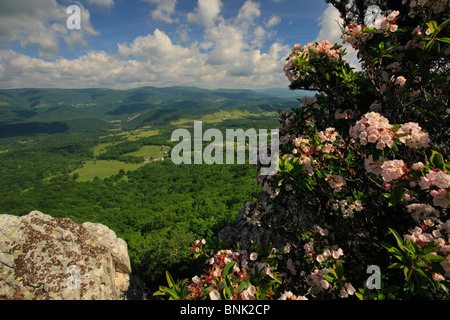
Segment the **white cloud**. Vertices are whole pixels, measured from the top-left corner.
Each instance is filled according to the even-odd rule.
[[[265,29],[261,26],[257,26],[254,31],[253,34],[253,40],[252,38],[251,43],[254,47],[258,48],[261,48],[263,45],[266,39],[267,33]]]
[[[269,28],[273,27],[281,22],[281,18],[277,16],[273,15],[266,23],[265,25],[268,29]]]
[[[151,17],[155,20],[160,20],[169,23],[179,22],[178,21],[177,19],[172,18],[172,16],[175,12],[175,8],[177,1],[178,0],[146,0],[150,2],[157,5],[156,9],[151,12]]]
[[[260,4],[255,2],[250,1],[252,0],[247,0],[241,8],[238,13],[237,19],[237,23],[246,22],[253,22],[255,18],[259,17],[261,14],[260,8]]]
[[[118,44],[118,55],[123,58],[128,58],[129,56],[133,56],[140,60],[149,61],[154,60],[158,62],[164,62],[169,57],[176,55],[178,59],[189,56],[191,53],[189,49],[178,45],[174,45],[169,37],[163,32],[156,28],[153,35],[141,36],[137,37],[130,46],[123,44]]]
[[[194,11],[188,14],[187,17],[188,22],[193,23],[199,24],[207,27],[213,24],[215,20],[219,15],[221,10],[222,4],[221,0],[198,0],[198,4]]]
[[[197,23],[205,26],[203,39],[184,45],[176,44],[167,33],[158,28],[151,34],[137,37],[131,42],[117,44],[117,53],[109,53],[102,51],[90,51],[83,55],[73,59],[59,58],[48,62],[42,58],[35,58],[10,50],[0,50],[0,88],[27,87],[56,87],[71,88],[104,87],[123,89],[149,85],[160,86],[185,85],[194,85],[206,88],[248,88],[287,87],[288,83],[282,72],[285,58],[290,50],[289,46],[273,43],[267,47],[263,46],[269,36],[263,20],[258,23],[261,12],[258,3],[247,0],[236,15],[227,19],[220,15],[222,4],[220,0],[199,0],[197,9],[188,16],[189,23]],[[65,33],[67,45],[81,43],[83,39],[82,35]],[[189,33],[181,34],[179,29],[173,37],[186,39]]]
[[[342,44],[342,40],[341,37],[342,33],[341,28],[343,21],[340,17],[339,11],[330,4],[324,12],[319,19],[320,23],[321,29],[315,41],[329,40],[331,43],[335,43]],[[357,55],[357,51],[352,48],[350,44],[345,44],[344,47],[348,54],[344,57],[346,61],[348,61],[350,65],[360,71],[361,67]]]
[[[228,63],[233,60],[238,58],[239,55],[245,47],[244,38],[242,32],[234,26],[229,24],[223,19],[218,25],[210,28],[205,31],[205,38],[214,44],[207,60],[207,64],[220,65]]]
[[[2,0],[0,3],[0,43],[8,45],[19,43],[22,48],[26,49],[37,48],[39,52],[39,57],[49,58],[53,57],[59,52],[59,43],[61,39],[66,39],[68,46],[72,47],[77,44],[85,44],[85,40],[83,36],[71,34],[78,32],[77,30],[72,31],[67,29],[66,21],[69,16],[66,11],[67,7],[60,5],[54,0],[36,0],[32,1],[22,0]],[[81,24],[83,35],[97,35],[98,33],[92,27],[90,21],[90,12],[79,3],[81,10]]]

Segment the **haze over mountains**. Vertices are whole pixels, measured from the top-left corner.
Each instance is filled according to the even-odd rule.
[[[99,89],[95,88],[85,89],[18,89],[0,90],[0,111],[2,115],[0,122],[0,137],[5,137],[33,133],[50,133],[72,131],[88,131],[118,127],[133,129],[148,125],[165,125],[180,118],[197,119],[204,114],[220,110],[245,110],[254,114],[292,107],[296,105],[295,99],[307,93],[291,92],[287,89],[276,89],[260,91],[220,89],[210,90],[193,87],[168,87],[164,88],[148,87],[126,90]]]

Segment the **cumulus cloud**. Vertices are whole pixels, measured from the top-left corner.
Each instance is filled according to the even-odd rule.
[[[335,43],[342,44],[342,40],[341,37],[342,33],[341,28],[343,21],[340,17],[339,11],[330,4],[324,12],[319,19],[319,25],[322,27],[315,41],[329,40],[331,43]],[[350,44],[345,44],[344,47],[348,53],[344,58],[348,61],[350,65],[358,70],[362,69],[361,68],[357,55],[357,51],[352,48]]]
[[[194,10],[194,12],[188,13],[187,18],[188,22],[198,24],[207,27],[213,24],[215,20],[219,15],[221,10],[222,4],[221,0],[198,0],[197,6]]]
[[[173,23],[179,21],[175,18],[172,18],[175,12],[175,8],[176,6],[177,0],[146,0],[151,3],[156,4],[156,9],[152,11],[151,12],[151,17],[155,20],[159,20],[164,21],[168,23]]]
[[[153,59],[158,62],[162,62],[168,59],[168,57],[175,56],[179,59],[189,56],[192,52],[187,48],[178,45],[174,45],[169,37],[163,32],[158,29],[156,29],[152,35],[140,36],[135,39],[131,45],[123,44],[118,44],[118,55],[123,58],[128,58],[129,56],[133,56],[140,60],[148,61]]]
[[[225,64],[230,62],[238,58],[243,50],[246,48],[246,44],[244,42],[244,36],[242,32],[235,26],[227,24],[226,22],[222,21],[219,25],[206,31],[206,38],[212,41],[213,47],[211,51],[207,60],[207,64],[218,65]]]
[[[67,7],[60,5],[54,0],[36,0],[32,1],[22,0],[2,0],[0,3],[0,42],[4,45],[12,45],[18,42],[22,48],[27,49],[37,48],[39,52],[39,57],[49,58],[53,57],[59,52],[59,43],[61,39],[65,39],[68,45],[72,47],[78,43],[85,44],[84,36],[78,35],[70,35],[78,31],[67,30],[66,21],[69,16],[66,11]],[[90,12],[80,4],[81,12],[81,20],[82,30],[84,35],[99,35],[92,27],[90,21]]]
[[[266,23],[265,25],[268,29],[269,28],[273,27],[281,22],[281,18],[277,16],[273,15]]]
[[[188,22],[204,26],[204,38],[184,45],[174,42],[169,34],[160,29],[155,29],[152,33],[137,37],[130,42],[117,44],[117,52],[90,51],[74,59],[58,58],[50,61],[44,57],[35,58],[10,50],[0,50],[0,87],[5,88],[28,87],[53,87],[72,88],[103,87],[123,89],[149,85],[159,86],[192,85],[208,88],[224,87],[231,88],[258,88],[287,86],[287,82],[282,71],[286,56],[291,47],[274,42],[265,48],[264,44],[268,38],[265,21],[259,21],[261,11],[258,3],[248,0],[242,6],[236,16],[225,19],[221,14],[222,4],[220,0],[198,0],[198,5],[188,18]],[[83,42],[83,36],[61,31],[66,37],[67,45]],[[174,36],[181,37],[178,32]]]
[[[247,0],[241,8],[238,13],[238,15],[236,19],[237,23],[248,22],[253,22],[255,18],[259,17],[261,14],[260,8],[260,4],[256,2],[250,1],[252,0]]]

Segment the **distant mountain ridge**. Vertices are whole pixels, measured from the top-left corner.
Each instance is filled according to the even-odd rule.
[[[194,87],[175,86],[162,88],[152,87],[146,87],[124,90],[118,90],[97,88],[83,89],[46,89],[32,88],[0,90],[0,137],[11,136],[22,133],[27,133],[26,128],[40,132],[54,132],[51,130],[87,130],[104,129],[116,127],[118,123],[127,124],[128,128],[132,125],[141,126],[152,124],[161,125],[172,119],[196,117],[203,114],[226,109],[243,109],[256,113],[260,111],[275,111],[280,108],[292,107],[295,99],[289,96],[288,88],[284,97],[281,89],[258,91],[234,89],[221,89],[211,90]]]

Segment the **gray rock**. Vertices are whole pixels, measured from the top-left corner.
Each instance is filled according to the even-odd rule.
[[[7,215],[0,215],[0,299],[53,300],[104,300],[145,299],[145,290],[141,281],[131,273],[130,259],[128,255],[126,242],[122,239],[118,238],[115,233],[104,225],[88,223],[80,225],[67,218],[55,218],[37,211],[22,217]]]

